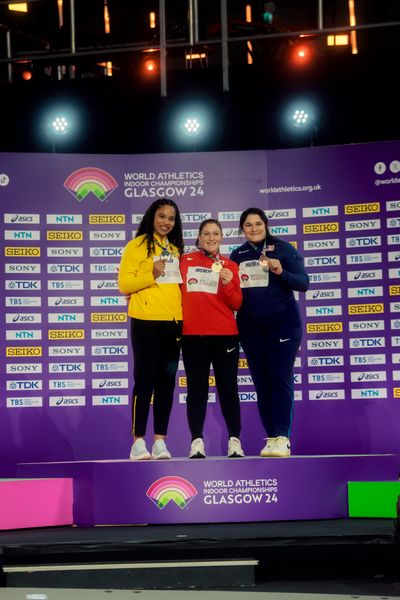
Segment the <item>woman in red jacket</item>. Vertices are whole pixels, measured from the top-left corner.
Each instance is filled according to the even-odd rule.
[[[242,294],[239,281],[237,264],[225,257],[220,256],[219,249],[222,238],[222,229],[218,220],[208,219],[201,223],[196,244],[200,250],[184,255],[181,260],[183,316],[183,336],[182,353],[187,379],[187,415],[192,438],[189,458],[205,458],[206,454],[203,439],[203,430],[206,414],[208,397],[210,368],[212,363],[221,410],[228,430],[228,457],[244,457],[240,442],[240,409],[237,380],[239,351],[239,340],[234,311],[238,310],[242,301]]]

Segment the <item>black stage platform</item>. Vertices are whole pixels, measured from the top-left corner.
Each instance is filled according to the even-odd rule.
[[[72,527],[48,528],[0,532],[1,587],[91,588],[138,589],[243,589],[258,591],[295,591],[305,592],[373,594],[400,596],[400,545],[398,523],[391,519],[339,519],[341,520],[195,525],[130,526],[82,528]],[[223,566],[241,565],[234,577],[232,568],[224,571]]]

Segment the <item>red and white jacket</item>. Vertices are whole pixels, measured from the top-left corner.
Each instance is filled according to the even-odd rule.
[[[188,271],[189,267],[211,268],[214,260],[206,255],[201,251],[196,251],[182,256],[180,264],[182,278],[183,330],[183,335],[236,335],[238,331],[234,312],[240,308],[242,301],[242,293],[238,273],[238,265],[229,259],[221,256],[219,260],[224,268],[230,269],[233,273],[233,279],[226,285],[219,281],[217,294],[199,291],[188,291],[187,286]]]

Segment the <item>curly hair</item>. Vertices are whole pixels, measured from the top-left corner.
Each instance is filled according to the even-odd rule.
[[[145,235],[145,239],[147,246],[148,257],[155,252],[154,236],[154,218],[157,210],[164,206],[169,206],[175,209],[175,218],[174,227],[168,235],[168,241],[175,245],[178,249],[179,253],[182,254],[184,250],[182,224],[179,209],[175,202],[169,199],[161,198],[154,201],[147,209],[141,221],[135,237]]]

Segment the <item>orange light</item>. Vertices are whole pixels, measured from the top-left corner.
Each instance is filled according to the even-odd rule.
[[[22,76],[23,80],[28,81],[32,79],[32,72],[30,70],[26,70],[22,72]]]
[[[27,13],[28,11],[28,4],[26,3],[11,3],[7,6],[10,11],[21,12]]]
[[[157,68],[157,64],[155,60],[151,59],[146,59],[144,63],[144,68],[145,70],[148,74],[152,74],[156,72]]]
[[[303,66],[308,65],[312,57],[312,49],[309,45],[303,44],[296,44],[293,48],[291,54],[291,59],[292,63],[296,66]]]
[[[104,3],[104,26],[105,32],[106,34],[110,34],[110,17],[109,10],[106,0]]]
[[[152,29],[156,28],[156,13],[152,11],[152,12],[149,13],[149,25]]]

